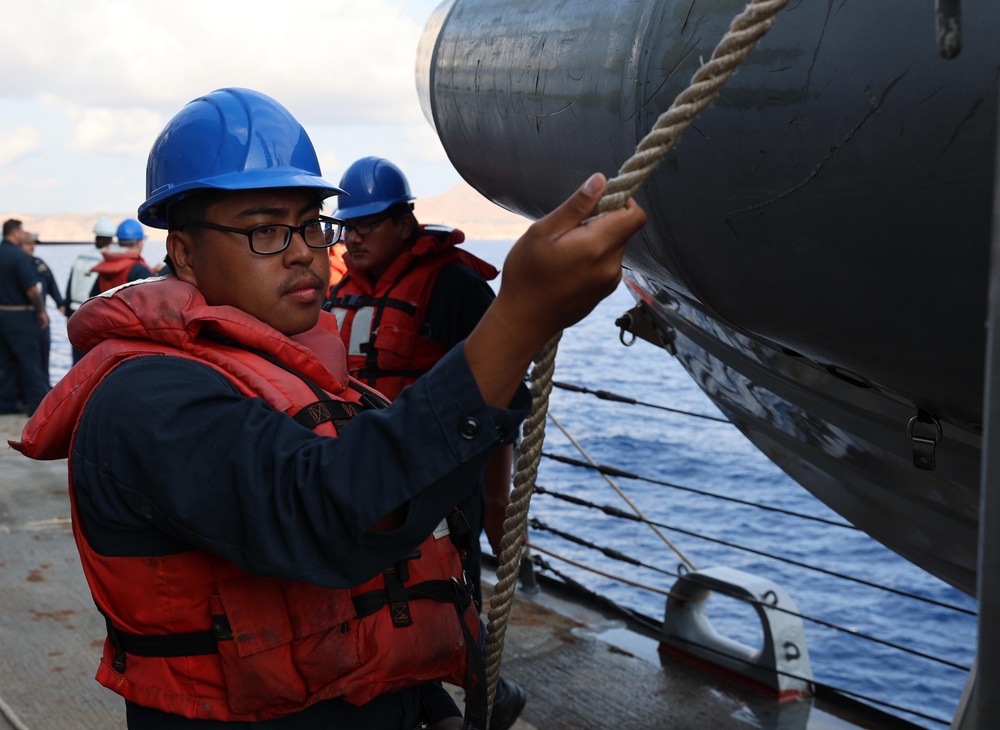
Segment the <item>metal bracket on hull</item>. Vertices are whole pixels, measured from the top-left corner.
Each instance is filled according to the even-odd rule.
[[[942,440],[942,428],[940,422],[921,408],[916,415],[908,423],[906,429],[907,436],[911,441],[913,449],[913,463],[915,467],[932,472],[936,467],[935,453],[937,444]]]
[[[731,568],[718,567],[684,574],[672,586],[666,607],[660,653],[694,665],[782,701],[787,701],[811,694],[812,673],[802,620],[791,597],[772,581]],[[760,619],[763,631],[763,647],[756,649],[723,636],[716,631],[708,617],[707,604],[714,591],[750,603]]]
[[[628,347],[632,346],[637,338],[643,339],[658,347],[665,349],[672,356],[676,356],[676,348],[673,344],[677,336],[671,328],[661,328],[644,304],[640,303],[616,319],[615,323],[620,329],[619,337],[622,344]],[[625,336],[626,331],[634,336],[626,342]]]

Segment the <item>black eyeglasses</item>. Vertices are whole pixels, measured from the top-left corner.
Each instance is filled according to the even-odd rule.
[[[342,223],[342,234],[345,239],[352,231],[362,238],[367,236],[384,221],[393,217],[392,214],[388,214],[362,223],[357,223],[350,221],[346,221]]]
[[[178,228],[190,226],[241,234],[246,236],[252,252],[262,255],[276,254],[286,249],[294,232],[298,232],[308,247],[317,249],[328,248],[339,240],[344,225],[343,221],[325,216],[320,216],[297,226],[285,224],[268,224],[246,229],[195,221],[187,221],[179,223]],[[328,230],[323,229],[328,225]]]

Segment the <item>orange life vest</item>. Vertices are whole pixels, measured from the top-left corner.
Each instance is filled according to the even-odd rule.
[[[347,349],[349,373],[393,400],[404,387],[413,382],[446,354],[444,343],[420,335],[438,275],[444,266],[453,263],[463,263],[485,280],[492,280],[499,272],[495,267],[457,246],[464,241],[464,234],[456,229],[423,225],[412,247],[400,255],[376,282],[355,269],[347,256],[348,273],[332,291],[324,306],[335,315],[342,339]]]
[[[347,272],[347,266],[344,256],[346,249],[345,244],[338,242],[329,248],[330,278],[330,290],[339,283]]]
[[[125,251],[111,253],[102,250],[103,260],[90,270],[98,275],[98,293],[103,293],[117,286],[127,283],[129,272],[135,264],[140,264],[151,270],[149,266],[144,260],[139,252]]]
[[[443,523],[410,557],[361,586],[346,591],[251,574],[203,548],[155,557],[107,557],[94,552],[80,528],[74,503],[73,528],[83,567],[96,604],[107,619],[109,633],[96,679],[132,702],[190,718],[229,721],[259,721],[291,714],[321,700],[340,697],[359,706],[382,694],[438,679],[462,685],[484,697],[482,679],[468,674],[467,651],[478,651],[479,618],[462,579],[460,558]],[[316,328],[296,338],[285,337],[237,308],[209,306],[196,288],[171,277],[141,281],[85,303],[71,321],[71,341],[88,353],[49,394],[12,447],[33,458],[50,459],[69,457],[77,423],[92,392],[117,365],[138,356],[165,355],[198,361],[224,374],[245,396],[260,398],[319,433],[335,436],[337,428],[374,398],[362,385],[351,387],[332,317],[323,312]],[[323,390],[321,400],[304,378]]]

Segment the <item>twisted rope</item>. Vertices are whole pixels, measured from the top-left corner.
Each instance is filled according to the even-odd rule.
[[[678,95],[666,112],[660,115],[650,132],[638,144],[634,153],[621,167],[617,176],[610,180],[597,209],[599,213],[621,208],[652,172],[666,154],[677,142],[681,133],[689,127],[700,112],[710,104],[721,87],[732,75],[774,23],[778,13],[790,0],[754,0],[732,22],[728,31],[713,52],[711,59],[696,71],[687,88]]]
[[[496,585],[490,601],[484,657],[488,691],[487,730],[490,724],[509,614],[513,602],[523,545],[526,539],[528,506],[533,492],[545,434],[544,427],[552,385],[555,358],[562,331],[549,340],[534,360],[535,364],[530,375],[532,406],[524,425],[524,434],[520,445],[510,502],[505,513]]]
[[[617,176],[609,180],[604,194],[597,207],[597,212],[601,213],[623,207],[703,109],[711,103],[718,91],[773,25],[777,14],[790,0],[753,0],[732,22],[728,31],[715,49],[709,62],[699,68],[684,91],[680,93],[637,146],[635,153],[623,164]],[[553,336],[536,357],[531,376],[532,409],[525,423],[510,504],[506,509],[496,587],[490,601],[488,616],[485,662],[488,691],[487,730],[491,719],[509,614],[513,600],[527,526],[527,516],[541,455],[545,423],[560,332]]]

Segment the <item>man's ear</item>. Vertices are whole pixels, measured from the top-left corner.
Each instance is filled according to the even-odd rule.
[[[409,241],[414,232],[416,225],[415,217],[412,212],[407,212],[400,220],[401,225],[400,232],[404,241]]]
[[[180,230],[169,231],[166,240],[167,254],[172,262],[175,275],[181,280],[191,284],[197,286],[197,279],[194,264],[194,240],[192,235]]]

